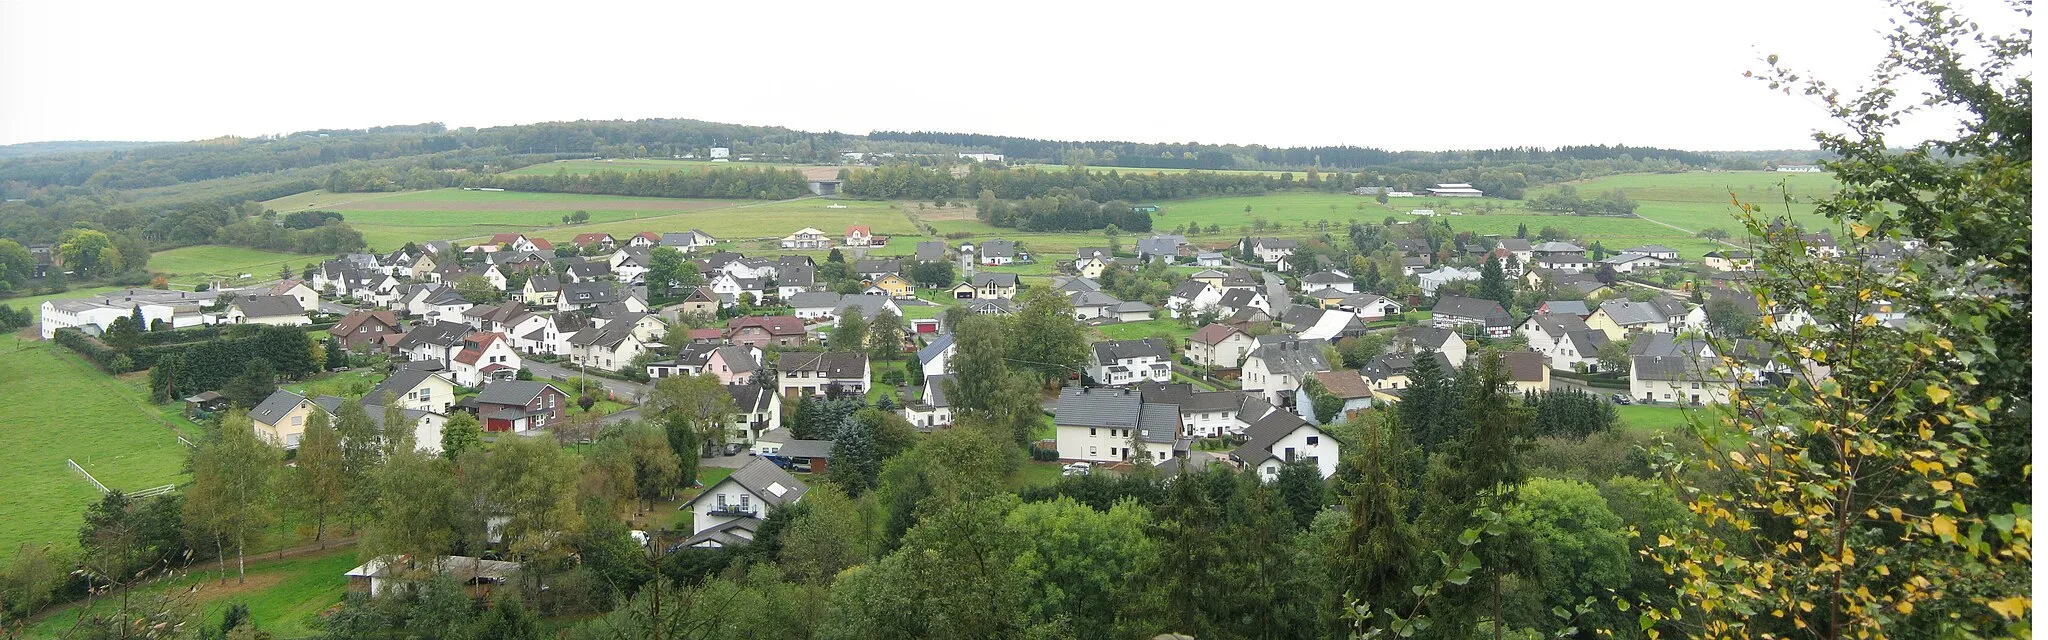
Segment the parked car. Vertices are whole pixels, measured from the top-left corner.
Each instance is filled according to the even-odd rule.
[[[747,448],[742,443],[729,443],[725,446],[724,455],[727,456],[734,456]]]
[[[1632,400],[1628,395],[1620,393],[1613,393],[1609,398],[1612,403],[1619,405],[1628,405],[1632,404]]]
[[[1063,466],[1061,475],[1067,477],[1088,475],[1092,473],[1092,464],[1085,462],[1076,462]]]

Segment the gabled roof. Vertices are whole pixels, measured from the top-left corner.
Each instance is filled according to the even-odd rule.
[[[888,297],[876,295],[849,294],[842,296],[834,311],[834,315],[838,317],[848,317],[851,312],[859,312],[866,320],[874,320],[882,311],[887,310],[892,303]]]
[[[1092,345],[1093,352],[1099,363],[1110,364],[1125,358],[1144,358],[1148,357],[1166,360],[1171,359],[1171,349],[1165,341],[1157,338],[1146,338],[1148,339],[1097,342]]]
[[[784,355],[779,364],[780,370],[785,374],[796,371],[809,371],[821,373],[822,377],[834,379],[847,379],[864,377],[868,371],[868,356],[864,353],[835,352],[823,353],[808,353],[792,352]]]
[[[1301,428],[1306,427],[1312,429],[1317,428],[1300,417],[1285,411],[1274,411],[1245,429],[1247,441],[1229,454],[1249,465],[1256,465],[1275,457],[1269,449],[1283,438]]]
[[[1542,306],[1548,313],[1565,315],[1584,316],[1590,315],[1591,311],[1582,300],[1556,300],[1544,302]]]
[[[1573,344],[1576,352],[1582,357],[1590,357],[1611,341],[1604,331],[1588,329],[1568,332],[1559,341]]]
[[[985,257],[1014,257],[1016,253],[1016,242],[1002,239],[991,239],[982,244],[979,248],[981,254]]]
[[[536,275],[529,278],[527,288],[536,293],[555,292],[560,291],[562,286],[558,276],[550,275]]]
[[[928,363],[953,346],[954,342],[954,335],[949,332],[939,334],[932,339],[927,345],[917,351],[917,357],[920,363]]]
[[[1301,283],[1312,285],[1320,284],[1324,285],[1350,284],[1353,280],[1350,276],[1340,271],[1330,270],[1311,274],[1302,278]]]
[[[1538,244],[1532,248],[1534,252],[1543,253],[1557,253],[1584,252],[1586,249],[1570,242],[1551,241]]]
[[[947,407],[951,405],[945,395],[945,383],[956,380],[956,376],[949,374],[928,376],[925,378],[926,392],[922,403],[934,407]]]
[[[779,466],[765,459],[756,458],[738,469],[718,484],[729,482],[737,484],[769,505],[777,507],[799,501],[808,490],[807,486]],[[710,495],[717,485],[705,489],[704,495]]]
[[[1290,250],[1298,248],[1300,244],[1299,240],[1292,239],[1270,238],[1251,238],[1247,240],[1252,246],[1270,250]]]
[[[260,318],[290,316],[303,316],[306,310],[296,299],[289,296],[275,296],[266,295],[238,298],[232,304],[250,318]]]
[[[1561,337],[1572,331],[1583,331],[1588,329],[1587,323],[1576,315],[1565,313],[1538,313],[1530,317],[1527,322],[1532,323],[1539,329],[1554,339]]]
[[[1416,325],[1402,328],[1396,332],[1394,341],[1398,345],[1404,342],[1409,343],[1400,348],[1408,348],[1408,346],[1425,346],[1433,349],[1437,349],[1453,340],[1458,340],[1455,333],[1449,329],[1420,325]]]
[[[864,259],[855,261],[853,272],[857,274],[886,273],[900,273],[902,268],[900,260],[890,259]]]
[[[487,382],[475,398],[478,404],[526,405],[546,391],[552,389],[558,393],[562,392],[546,382],[513,380]]]
[[[1144,442],[1159,443],[1174,443],[1181,427],[1180,412],[1175,404],[1141,403],[1138,426],[1139,436]]]
[[[1412,371],[1417,361],[1418,354],[1410,352],[1385,354],[1368,362],[1360,371],[1362,375],[1377,380],[1399,375],[1405,375]],[[1432,356],[1446,376],[1455,375],[1456,367],[1443,352],[1433,351]]]
[[[249,415],[257,424],[274,425],[306,399],[301,395],[282,389],[277,389],[257,405],[249,411]]]
[[[1216,345],[1228,339],[1233,335],[1247,335],[1240,328],[1230,325],[1218,323],[1213,323],[1203,327],[1189,337],[1189,341],[1210,345]]]
[[[455,361],[467,364],[476,364],[481,358],[484,351],[489,349],[493,345],[505,340],[504,336],[495,332],[481,332],[471,334],[464,339],[464,348],[455,355]],[[474,343],[474,348],[469,347]]]
[[[562,283],[561,300],[573,305],[587,305],[603,304],[620,301],[620,295],[611,282],[595,281],[591,282],[578,282]]]
[[[351,312],[329,329],[330,335],[339,336],[346,336],[354,333],[363,325],[374,322],[396,329],[401,326],[394,312],[385,310],[372,310],[358,309]]]
[[[1530,351],[1512,351],[1501,353],[1502,362],[1509,374],[1509,380],[1516,382],[1537,382],[1545,379],[1548,372],[1548,360],[1543,354]]]
[[[461,338],[473,329],[469,326],[460,322],[441,321],[428,324],[416,325],[406,333],[404,338],[397,344],[397,348],[402,350],[424,345],[432,345],[442,347],[449,347],[460,343]]]
[[[757,385],[743,384],[726,385],[726,390],[740,412],[749,413],[766,412],[774,397],[772,392]]]
[[[1130,428],[1138,426],[1142,405],[1142,396],[1134,390],[1128,389],[1094,388],[1068,388],[1062,390],[1055,412],[1055,424],[1064,426]]]
[[[1320,371],[1330,371],[1331,367],[1315,343],[1300,341],[1277,341],[1260,347],[1249,356],[1263,361],[1268,371],[1292,375],[1299,379]]]
[[[1622,250],[1621,253],[1627,254],[1634,253],[1644,254],[1659,253],[1677,253],[1677,250],[1660,244],[1649,244]]]
[[[1219,307],[1233,309],[1254,306],[1258,293],[1254,291],[1245,289],[1233,289],[1226,291],[1218,303]]]
[[[1663,322],[1669,318],[1655,306],[1647,302],[1610,301],[1600,304],[1600,310],[1606,313],[1609,318],[1618,325],[1625,326]]]
[[[1526,239],[1518,238],[1507,238],[1500,241],[1500,246],[1514,252],[1524,252],[1533,251],[1533,247]]]
[[[1073,277],[1064,279],[1057,288],[1061,291],[1070,292],[1093,291],[1099,291],[1101,288],[1100,284],[1093,280],[1087,278],[1077,277]]]
[[[1735,380],[1733,372],[1720,369],[1716,360],[1681,356],[1632,356],[1632,377],[1642,380],[1684,382],[1731,382]]]
[[[1122,301],[1103,293],[1096,291],[1083,291],[1070,294],[1070,304],[1077,309],[1089,307],[1105,307],[1122,303]]]
[[[917,243],[915,253],[915,259],[921,262],[929,262],[942,260],[946,251],[946,244],[942,241],[925,241]]]
[[[1199,296],[1210,287],[1207,283],[1197,280],[1189,280],[1183,282],[1174,289],[1170,296],[1171,297],[1191,300]]]
[[[1010,287],[1017,286],[1019,282],[1018,275],[1014,273],[1004,273],[976,272],[971,279],[971,285],[977,288],[990,285]]]
[[[1440,298],[1431,311],[1435,315],[1484,320],[1496,314],[1506,314],[1498,302],[1453,295],[1446,295]]]
[[[1370,386],[1357,371],[1347,370],[1314,373],[1313,377],[1322,384],[1327,391],[1338,398],[1347,399],[1369,398],[1374,394]]]
[[[789,296],[787,301],[788,305],[797,309],[808,309],[837,308],[842,295],[834,292],[802,292]]]

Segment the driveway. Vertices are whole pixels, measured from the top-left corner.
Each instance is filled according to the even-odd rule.
[[[745,451],[733,456],[717,455],[700,458],[697,465],[701,468],[723,468],[736,469],[758,458]]]
[[[318,309],[320,313],[340,315],[345,315],[352,312],[355,308],[338,302],[323,300],[319,302]]]
[[[637,404],[651,388],[651,385],[630,382],[591,375],[589,378],[596,381],[616,398],[630,404]],[[579,370],[537,361],[524,362],[525,367],[531,371],[536,379],[563,380],[582,375]]]

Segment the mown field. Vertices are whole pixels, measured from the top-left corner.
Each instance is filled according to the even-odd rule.
[[[0,411],[0,449],[9,452],[0,462],[0,482],[8,487],[5,500],[0,500],[0,558],[10,558],[22,544],[75,548],[81,513],[101,495],[87,480],[69,469],[64,460],[71,458],[111,488],[133,491],[181,481],[186,448],[166,425],[166,409],[149,404],[139,381],[107,376],[56,344],[10,337],[0,338],[0,380],[24,391],[12,395],[7,411]]]
[[[209,276],[222,276],[232,280],[241,274],[250,274],[253,280],[265,281],[277,278],[280,267],[289,265],[295,273],[306,263],[317,262],[332,256],[307,255],[222,245],[200,245],[153,253],[148,264],[150,272],[167,275],[173,282],[194,282],[204,280]]]

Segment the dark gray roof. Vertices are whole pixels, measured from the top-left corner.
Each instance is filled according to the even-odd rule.
[[[1555,300],[1544,302],[1542,306],[1548,309],[1549,313],[1558,314],[1568,314],[1582,317],[1590,315],[1591,311],[1582,300]]]
[[[1321,271],[1301,278],[1302,282],[1308,284],[1348,284],[1353,282],[1351,277],[1340,272],[1334,271]]]
[[[569,272],[579,277],[587,278],[608,275],[612,273],[611,265],[607,262],[597,261],[584,261],[570,264],[568,268]]]
[[[1141,416],[1142,396],[1134,390],[1102,388],[1070,388],[1062,390],[1055,412],[1055,423],[1064,426],[1128,428],[1138,426]]]
[[[398,400],[429,378],[438,375],[438,371],[400,367],[363,397],[363,401],[368,404],[381,404]]]
[[[1250,357],[1260,359],[1271,372],[1288,374],[1300,379],[1316,372],[1331,370],[1331,366],[1323,356],[1316,343],[1303,341],[1281,341],[1261,346]]]
[[[1382,379],[1396,375],[1404,375],[1413,369],[1418,354],[1410,352],[1386,354],[1375,358],[1360,370],[1361,374],[1374,379]],[[1441,352],[1432,352],[1434,358],[1446,376],[1455,375],[1456,367],[1449,360],[1448,356]]]
[[[438,321],[430,324],[416,324],[395,346],[402,350],[425,344],[447,347],[459,344],[462,337],[473,329],[465,323],[446,321]]]
[[[1500,246],[1514,252],[1532,251],[1533,247],[1526,239],[1518,238],[1507,238],[1500,241]]]
[[[1100,284],[1091,279],[1079,277],[1066,278],[1058,287],[1058,290],[1069,292],[1096,291],[1100,290]]]
[[[764,412],[768,409],[770,402],[774,397],[773,393],[754,384],[725,385],[727,391],[740,411],[748,413]]]
[[[838,308],[842,295],[834,292],[802,292],[789,296],[788,305],[794,308]]]
[[[1644,380],[1671,381],[1729,382],[1734,380],[1733,372],[1723,370],[1717,371],[1718,360],[1675,355],[1671,356],[1632,356],[1632,374],[1635,378]]]
[[[1206,283],[1196,280],[1189,280],[1183,282],[1174,289],[1170,296],[1191,300],[1204,292],[1209,287]]]
[[[971,302],[967,305],[970,311],[978,314],[1005,315],[1015,314],[1017,307],[1008,300],[998,299],[979,299]]]
[[[900,273],[901,269],[900,261],[893,259],[876,259],[874,260],[859,260],[854,263],[853,274]]]
[[[814,440],[792,439],[783,442],[776,455],[787,458],[822,458],[829,459],[835,443],[830,440]]]
[[[872,320],[891,303],[887,296],[856,294],[847,294],[842,297],[834,311],[835,316],[842,317],[849,315],[849,310],[857,310],[865,319]]]
[[[1530,317],[1529,321],[1535,324],[1538,329],[1543,331],[1554,339],[1573,331],[1581,331],[1589,329],[1586,323],[1576,315],[1565,313],[1540,313]]]
[[[1070,294],[1070,303],[1074,308],[1097,307],[1106,307],[1122,303],[1123,301],[1098,291],[1081,291]]]
[[[1619,325],[1624,326],[1660,322],[1669,319],[1657,307],[1647,302],[1609,301],[1600,305],[1600,309],[1606,312],[1609,318]]]
[[[374,424],[381,429],[385,426],[384,417],[385,407],[369,403],[367,395],[363,400],[359,401]],[[330,414],[337,413],[344,399],[336,396],[328,395],[323,395],[313,399],[314,403]],[[415,423],[420,419],[430,414],[430,412],[413,409],[402,409],[406,417]]]
[[[614,321],[601,326],[591,326],[583,328],[568,338],[569,344],[579,346],[594,346],[611,350],[632,336],[633,328],[631,323]]]
[[[1300,241],[1292,239],[1270,238],[1253,238],[1248,240],[1253,246],[1263,248],[1275,250],[1288,249],[1294,249],[1300,247]]]
[[[1141,403],[1138,429],[1142,441],[1157,443],[1170,443],[1176,440],[1181,425],[1179,408],[1174,404]]]
[[[750,373],[759,368],[759,364],[754,359],[753,350],[745,346],[735,345],[719,346],[714,352],[726,362],[729,369],[735,373]]]
[[[1455,333],[1449,329],[1418,325],[1402,328],[1396,332],[1394,340],[1397,348],[1405,348],[1428,347],[1436,350],[1451,341],[1457,339]]]
[[[1186,244],[1185,236],[1177,235],[1163,234],[1141,239],[1136,242],[1136,251],[1141,255],[1149,256],[1156,255],[1177,255],[1180,246]]]
[[[719,547],[735,547],[750,544],[760,527],[761,519],[752,517],[738,517],[706,529],[675,545],[679,547],[693,547],[708,542],[717,543]]]
[[[529,278],[527,286],[537,292],[552,292],[561,290],[561,283],[558,277],[553,275],[537,275]]]
[[[1148,338],[1140,340],[1111,341],[1097,342],[1092,345],[1095,356],[1100,363],[1107,364],[1126,358],[1154,357],[1163,360],[1169,360],[1171,356],[1171,349],[1165,341],[1157,338]]]
[[[478,404],[500,404],[525,405],[553,386],[547,382],[511,380],[513,381],[495,381],[487,383],[475,397]]]
[[[619,294],[611,282],[595,281],[594,282],[568,283],[562,284],[562,300],[572,305],[601,304],[621,301]]]
[[[926,363],[937,357],[954,344],[954,336],[949,332],[939,334],[929,341],[927,345],[917,351],[917,356],[920,363]]]
[[[249,414],[252,419],[259,423],[274,425],[301,402],[305,401],[304,396],[282,389],[277,389],[252,409]]]
[[[972,277],[971,284],[977,288],[993,283],[998,286],[1017,286],[1019,281],[1016,273],[1003,273],[977,272]]]
[[[1302,427],[1316,428],[1312,424],[1293,414],[1285,411],[1275,411],[1249,426],[1245,432],[1247,442],[1231,452],[1231,456],[1251,465],[1256,465],[1274,456],[1269,449],[1282,438]]]
[[[675,356],[667,362],[676,366],[697,367],[704,366],[712,354],[720,345],[709,343],[691,343],[680,346]]]
[[[1217,305],[1223,308],[1234,309],[1253,306],[1257,293],[1247,289],[1232,289],[1225,292]]]
[[[1014,257],[1016,252],[1016,244],[1012,241],[1000,239],[992,239],[980,245],[979,250],[984,257]]]
[[[957,380],[953,374],[926,376],[926,394],[923,400],[924,404],[934,407],[949,407],[949,402],[945,395],[944,387],[947,382]]]
[[[846,379],[862,377],[868,367],[868,356],[864,353],[800,353],[792,352],[784,355],[780,362],[780,370],[785,373],[796,371],[814,371],[824,373],[823,377],[835,379]]]
[[[917,243],[915,255],[915,259],[921,262],[930,262],[943,260],[946,250],[946,243],[939,241],[926,241]]]
[[[807,486],[779,466],[767,460],[758,458],[735,470],[724,482],[733,482],[752,493],[771,506],[779,506],[799,501],[808,490]],[[716,485],[705,490],[708,494]]]
[[[1563,342],[1569,342],[1574,345],[1576,352],[1582,357],[1589,357],[1611,341],[1604,331],[1587,329],[1585,330],[1567,332],[1559,341]]]
[[[247,316],[253,318],[288,316],[301,316],[305,314],[305,309],[295,298],[288,296],[251,296],[236,299],[233,304]]]

